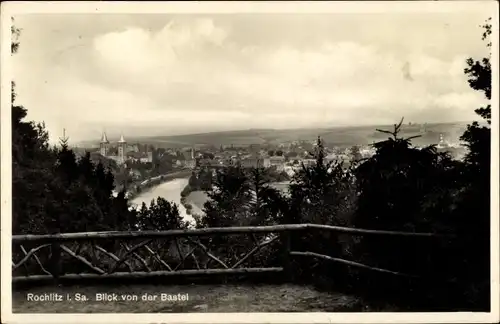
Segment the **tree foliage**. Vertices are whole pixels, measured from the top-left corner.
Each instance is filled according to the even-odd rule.
[[[277,223],[281,212],[279,203],[283,200],[283,198],[278,189],[271,187],[271,182],[279,175],[272,174],[269,169],[265,169],[261,167],[254,168],[251,168],[248,175],[250,186],[253,197],[250,206],[250,211],[251,219],[248,224],[254,226],[268,225]]]
[[[69,147],[67,138],[61,140],[59,147],[49,147],[49,136],[44,124],[26,121],[27,110],[16,103],[15,83],[12,82],[11,98],[12,120],[12,160],[13,208],[12,212],[13,234],[40,234],[64,232],[77,232],[111,230],[128,230],[136,228],[137,212],[130,211],[124,190],[115,195],[112,193],[115,188],[113,171],[103,165],[102,161],[93,162],[90,153],[78,157]],[[156,204],[151,204],[151,210],[147,210],[148,229],[158,229],[182,227],[177,207],[159,198]],[[12,26],[12,54],[16,53],[19,47],[18,37],[21,31],[17,28]]]
[[[326,162],[325,157],[325,150],[321,138],[318,137],[315,152],[310,153],[315,157],[315,163],[306,167],[303,163],[301,168],[292,178],[289,190],[290,192],[291,210],[288,219],[283,220],[287,223],[304,223],[308,222],[321,224],[340,225],[345,224],[343,212],[344,202],[348,196],[351,185],[351,174],[345,171],[343,162],[339,161]]]
[[[469,125],[461,138],[469,149],[464,161],[455,161],[447,153],[438,153],[433,146],[418,148],[411,146],[411,140],[398,137],[401,121],[392,132],[382,131],[391,135],[388,140],[373,144],[377,152],[355,169],[358,194],[358,202],[353,225],[366,228],[426,232],[446,232],[456,234],[456,239],[450,242],[443,240],[436,242],[374,238],[364,238],[356,247],[358,257],[377,266],[440,279],[440,284],[451,278],[456,282],[452,289],[448,286],[434,296],[434,300],[445,299],[472,307],[489,305],[489,233],[490,215],[490,150],[491,136],[489,126],[481,126],[476,122]],[[478,61],[468,58],[465,72],[472,89],[483,92],[487,100],[491,98],[491,68],[488,57]],[[475,110],[478,115],[490,123],[491,105]],[[437,286],[433,288],[413,282],[413,288],[420,286],[429,291],[435,291]],[[491,33],[491,26],[487,22],[483,40]]]
[[[210,227],[221,227],[242,225],[248,222],[248,206],[252,198],[249,181],[243,169],[239,166],[230,166],[222,170],[217,170],[213,180],[213,187],[205,192],[210,199],[204,205],[205,216],[203,219],[203,226]]]
[[[160,230],[185,229],[189,225],[182,218],[179,213],[178,206],[174,203],[170,202],[159,196],[156,201],[152,200],[149,207],[144,203],[141,206],[136,215],[136,225],[138,230]]]

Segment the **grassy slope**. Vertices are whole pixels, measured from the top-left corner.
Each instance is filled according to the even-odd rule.
[[[173,286],[143,285],[127,285],[110,287],[102,286],[77,286],[54,288],[43,287],[20,291],[14,291],[12,302],[14,313],[156,313],[205,312],[304,312],[325,311],[329,312],[338,311],[368,311],[367,307],[357,298],[343,294],[320,292],[310,287],[294,285],[179,285]],[[86,302],[69,301],[57,302],[35,302],[26,300],[27,293],[40,294],[50,293],[53,292],[73,295],[76,293],[85,294],[90,300]],[[96,293],[136,294],[140,301],[125,301],[111,302],[95,301]],[[172,294],[188,294],[188,301],[171,302],[158,300],[154,301],[142,301],[141,296],[145,294],[154,295],[160,295],[161,293]]]

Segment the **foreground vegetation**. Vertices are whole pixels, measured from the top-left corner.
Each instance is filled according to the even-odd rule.
[[[490,293],[490,129],[491,109],[490,105],[475,110],[489,125],[481,127],[477,121],[468,126],[461,138],[470,150],[463,161],[456,161],[446,153],[438,152],[434,146],[418,149],[412,145],[412,138],[399,137],[402,121],[391,130],[380,130],[390,138],[375,144],[376,154],[345,169],[341,162],[326,163],[322,140],[318,138],[315,152],[316,164],[302,168],[291,180],[288,196],[270,186],[270,180],[260,168],[248,172],[236,165],[204,175],[205,180],[196,185],[205,191],[209,199],[204,206],[205,216],[199,220],[197,227],[253,226],[275,224],[313,223],[374,229],[454,234],[456,239],[435,241],[395,238],[346,237],[324,233],[315,233],[292,238],[292,250],[314,252],[355,261],[420,277],[398,279],[390,276],[368,273],[342,265],[299,259],[294,261],[296,283],[313,282],[332,290],[347,290],[357,294],[380,298],[383,293],[387,302],[398,302],[401,308],[432,310],[452,309],[488,310]],[[112,230],[162,230],[186,228],[176,205],[160,198],[139,210],[129,210],[124,191],[113,197],[113,174],[100,163],[94,164],[87,155],[78,160],[64,140],[59,147],[48,147],[48,135],[43,125],[25,121],[26,109],[16,104],[14,86],[12,95],[13,213],[13,234],[34,234]],[[467,74],[471,88],[483,92],[487,99],[491,100],[491,68],[488,57],[480,61],[468,60]],[[210,239],[209,245],[221,250],[231,250],[236,255],[252,246],[253,242],[227,237]],[[278,251],[271,249],[268,255],[256,261],[274,263]],[[491,26],[486,24],[484,39],[490,34]]]
[[[199,191],[209,195],[213,190],[213,185],[218,186],[214,180],[213,170],[208,167],[201,167],[196,171],[192,171],[188,184],[184,188],[181,192],[181,203],[186,209],[188,215],[192,214],[193,207],[189,201],[188,203],[188,196],[194,192]],[[285,172],[279,172],[274,168],[243,168],[237,167],[236,169],[240,170],[248,179],[257,177],[258,183],[254,184],[258,186],[265,184],[267,185],[274,182],[278,182],[289,181],[290,179],[289,175]],[[252,190],[251,193],[255,198],[258,198],[258,192]],[[199,218],[201,215],[195,215]],[[230,168],[225,169],[230,171]]]

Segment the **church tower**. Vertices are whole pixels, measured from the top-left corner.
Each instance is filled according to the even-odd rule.
[[[127,144],[122,134],[121,137],[119,141],[118,142],[118,156],[120,163],[125,163],[125,159],[126,149]]]
[[[440,145],[444,145],[445,143],[443,134],[440,134],[439,137],[439,143]]]
[[[103,132],[102,137],[100,144],[100,154],[103,156],[107,156],[109,147],[109,142],[107,138],[107,136],[105,132]]]

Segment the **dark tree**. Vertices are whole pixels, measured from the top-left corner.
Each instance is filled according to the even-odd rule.
[[[178,206],[174,203],[169,202],[163,198],[158,197],[156,201],[152,200],[148,209],[145,203],[143,203],[137,217],[138,226],[140,230],[156,230],[161,231],[161,230],[184,229],[189,225],[184,222],[179,214]]]
[[[202,226],[207,227],[220,227],[240,225],[248,222],[248,205],[252,198],[250,187],[247,176],[242,168],[238,166],[230,166],[221,170],[217,170],[216,174],[213,180],[213,186],[210,190],[206,191],[209,199],[204,205],[205,215]]]
[[[249,225],[253,226],[266,225],[273,223],[276,217],[275,213],[275,209],[273,205],[275,203],[272,198],[278,194],[276,189],[270,187],[271,179],[266,169],[258,167],[250,169],[248,176],[250,186],[253,197],[249,207],[250,209],[251,218],[249,221]]]
[[[39,234],[63,232],[78,232],[123,229],[130,229],[130,217],[124,192],[113,198],[114,178],[111,170],[105,168],[101,162],[95,164],[88,153],[79,159],[68,146],[68,138],[62,138],[59,147],[50,148],[48,143],[49,135],[42,124],[26,121],[27,112],[25,108],[16,104],[15,85],[12,81],[12,130],[13,234]],[[12,49],[14,54],[20,45],[16,42],[20,30],[13,27],[14,41]]]

